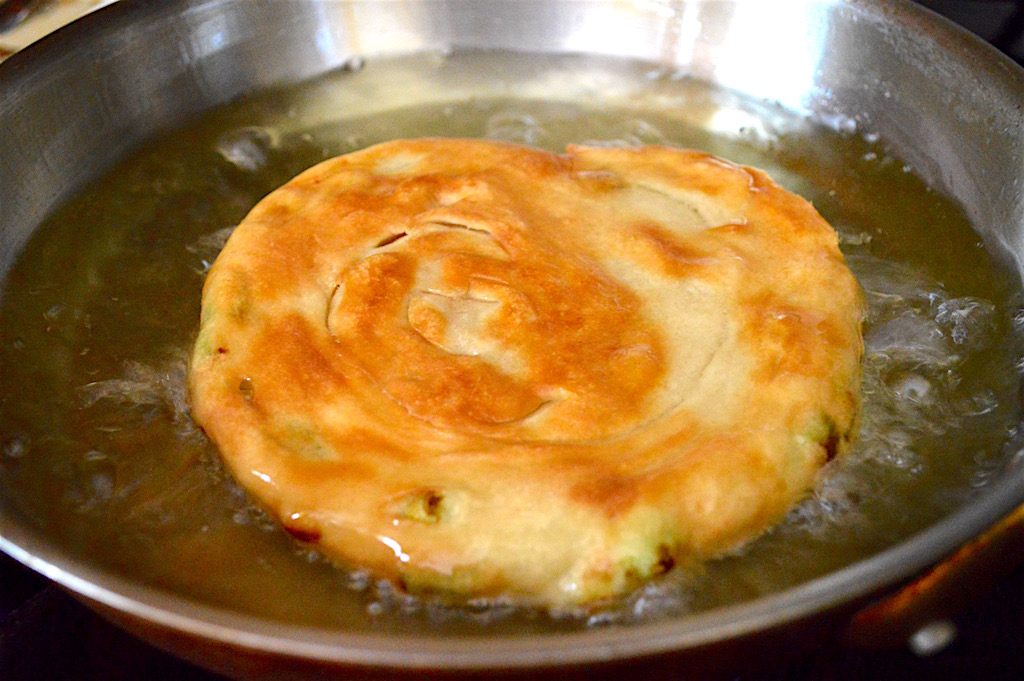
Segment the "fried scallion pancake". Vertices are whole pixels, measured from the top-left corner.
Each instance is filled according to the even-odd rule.
[[[240,484],[292,534],[346,566],[363,569],[413,592],[555,605],[587,603],[621,594],[681,561],[701,560],[733,550],[776,522],[813,486],[821,466],[847,446],[858,406],[863,302],[838,247],[836,234],[808,203],[780,187],[761,171],[678,148],[571,148],[563,155],[495,142],[438,139],[392,141],[323,162],[271,193],[237,227],[208,275],[189,380],[192,412]]]

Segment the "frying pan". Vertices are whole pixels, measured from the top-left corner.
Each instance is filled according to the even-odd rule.
[[[52,35],[0,65],[0,268],[7,273],[44,217],[142,143],[239,97],[390,55],[485,50],[551,55],[578,54],[628,60],[678,72],[821,121],[830,121],[878,136],[932,188],[958,202],[989,252],[1017,278],[1024,262],[1024,191],[1018,170],[1024,166],[1024,73],[983,43],[908,2],[800,1],[772,4],[739,1],[695,1],[351,2],[323,0],[178,0],[158,3],[124,0]],[[940,612],[904,617],[904,601],[885,597],[920,575],[940,583],[991,546],[1015,546],[1014,510],[1024,501],[1024,468],[1008,460],[985,489],[939,520],[892,547],[795,587],[711,610],[622,626],[592,627],[519,635],[487,633],[398,635],[370,630],[353,632],[283,623],[204,603],[92,563],[64,546],[58,533],[44,531],[18,505],[7,475],[0,476],[0,549],[62,585],[109,618],[166,649],[237,678],[298,678],[323,674],[530,671],[602,670],[717,669],[778,654],[780,641],[787,648],[840,635],[865,641],[891,624],[901,637]],[[759,30],[738,30],[740,18],[761,6]],[[996,541],[984,532],[1006,517]]]

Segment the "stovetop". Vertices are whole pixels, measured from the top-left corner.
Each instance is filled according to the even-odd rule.
[[[109,624],[58,587],[0,553],[0,681],[134,681],[138,680],[215,681],[221,678],[156,649]],[[834,645],[799,660],[743,678],[768,681],[798,679],[858,681],[881,679],[1024,679],[1024,565],[1006,579],[994,585],[988,594],[952,620],[958,634],[951,644],[932,655],[921,657],[906,648],[883,651],[856,651]],[[1024,64],[1024,0],[920,0],[920,4],[943,14],[991,42],[1019,62]]]

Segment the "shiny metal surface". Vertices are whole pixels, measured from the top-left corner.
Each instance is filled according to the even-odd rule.
[[[0,271],[6,271],[42,217],[142,140],[252,90],[305,79],[343,65],[351,58],[426,51],[483,48],[546,53],[586,53],[639,59],[765,99],[847,129],[878,135],[938,189],[959,199],[988,246],[1019,269],[1024,259],[1024,113],[1024,73],[993,50],[907,2],[881,2],[633,1],[349,2],[325,0],[180,0],[158,3],[124,0],[54,34],[0,65]],[[368,633],[356,635],[281,625],[193,603],[72,560],[10,508],[0,480],[0,549],[86,598],[110,616],[181,654],[209,655],[202,661],[244,677],[269,669],[243,661],[252,655],[308,665],[332,664],[411,669],[521,668],[607,661],[682,650],[697,650],[792,623],[868,596],[929,566],[1024,502],[1024,467],[1016,466],[975,503],[900,546],[801,587],[739,606],[626,629],[593,629],[578,633],[510,638],[389,637]]]

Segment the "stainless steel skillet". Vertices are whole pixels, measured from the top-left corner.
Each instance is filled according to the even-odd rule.
[[[1024,74],[994,51],[908,3],[780,2],[768,13],[756,2],[398,2],[206,1],[147,3],[128,0],[61,31],[0,66],[0,264],[6,273],[43,217],[147,138],[193,119],[198,114],[252,91],[316,76],[358,58],[481,49],[553,54],[578,53],[637,60],[680,72],[823,120],[845,121],[881,137],[934,188],[957,199],[991,252],[1019,273],[1024,253],[1024,193],[1018,175],[1024,159]],[[832,636],[841,629],[849,610],[920,573],[969,541],[1024,501],[1024,469],[1008,464],[984,493],[916,536],[832,574],[768,597],[689,616],[628,626],[526,636],[402,636],[334,631],[279,623],[196,602],[180,594],[155,589],[81,560],[19,510],[0,476],[0,548],[70,589],[117,621],[190,659],[240,677],[370,670],[469,670],[550,668],[671,655],[671,663],[702,668],[732,662],[809,632]]]

